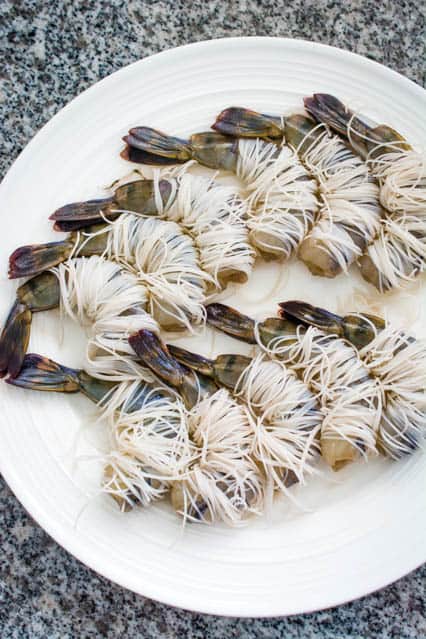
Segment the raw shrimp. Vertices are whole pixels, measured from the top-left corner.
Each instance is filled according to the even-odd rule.
[[[97,256],[72,259],[58,266],[54,272],[44,272],[27,281],[17,289],[16,300],[10,312],[0,338],[0,371],[3,375],[8,372],[13,378],[19,373],[29,340],[33,313],[60,307],[64,313],[83,326],[89,325],[89,342],[87,348],[87,369],[93,376],[117,381],[143,375],[144,369],[136,361],[128,342],[128,337],[143,327],[158,333],[157,322],[146,312],[147,296],[146,287],[138,281],[135,275],[122,269],[119,265]]]
[[[355,350],[342,339],[329,336],[314,327],[303,328],[286,319],[270,318],[262,322],[257,322],[222,304],[210,304],[207,308],[207,321],[226,333],[250,343],[256,343],[274,357],[284,362],[296,371],[320,402],[323,412],[320,442],[322,455],[327,463],[335,470],[360,457],[377,454],[376,445],[376,434],[380,419],[381,395],[376,383],[370,376],[366,367],[360,361]]]
[[[259,140],[232,139],[218,133],[206,132],[192,135],[188,141],[169,136],[148,127],[135,127],[124,139],[127,145],[122,155],[125,159],[139,163],[165,165],[184,163],[192,159],[207,167],[234,172],[246,185],[250,213],[247,221],[251,242],[266,259],[287,259],[297,248],[312,225],[318,208],[316,193],[317,186],[295,154],[290,148]]]
[[[103,491],[111,495],[122,510],[128,510],[137,505],[146,505],[164,496],[169,490],[172,479],[181,475],[191,459],[193,452],[188,433],[187,415],[182,404],[177,397],[152,378],[150,382],[139,380],[118,383],[93,378],[83,370],[69,368],[39,355],[27,354],[19,374],[6,380],[9,384],[26,389],[66,393],[80,392],[97,404],[101,412],[109,418],[111,451],[107,456],[102,485]]]
[[[247,203],[238,195],[233,187],[220,184],[209,178],[184,174],[178,180],[177,193],[173,204],[165,211],[160,212],[169,219],[173,219],[191,234],[199,251],[201,268],[212,277],[216,288],[221,288],[231,281],[242,283],[247,282],[253,268],[255,253],[249,242],[249,230],[247,224]],[[154,182],[158,184],[158,177]]]
[[[426,153],[414,150],[400,134],[389,126],[369,124],[358,117],[334,96],[323,94],[316,94],[304,100],[306,109],[314,118],[325,123],[344,137],[356,152],[365,160],[367,165],[378,180],[380,187],[380,202],[387,212],[380,235],[368,249],[360,261],[363,277],[381,291],[385,291],[411,281],[420,273],[424,271],[426,258]]]
[[[139,217],[127,213],[106,225],[96,225],[86,228],[84,233],[73,233],[67,240],[41,245],[19,247],[9,258],[9,276],[13,278],[27,276],[44,270],[67,259],[71,255],[87,255],[100,254],[111,260],[119,262],[132,271],[147,288],[149,310],[163,328],[173,330],[185,328],[191,330],[192,323],[199,324],[204,320],[203,304],[205,300],[205,287],[210,278],[200,268],[198,262],[198,253],[189,236],[183,233],[178,224],[168,221]]]
[[[349,266],[362,254],[379,230],[381,213],[378,186],[370,175],[366,166],[337,136],[331,134],[326,127],[317,124],[310,118],[300,114],[278,117],[265,115],[242,108],[232,107],[221,112],[212,127],[222,133],[249,138],[257,137],[276,140],[282,138],[298,155],[308,171],[318,181],[321,206],[318,220],[299,247],[299,255],[314,275],[333,277],[342,272],[347,272]]]
[[[264,486],[264,478],[250,455],[253,435],[252,417],[246,407],[233,399],[226,389],[218,389],[214,381],[203,375],[187,368],[178,362],[155,334],[143,330],[129,339],[130,343],[143,362],[168,384],[177,389],[189,411],[189,429],[197,448],[197,454],[189,465],[181,480],[174,483],[172,490],[172,503],[176,511],[183,515],[185,519],[207,523],[222,521],[231,525],[239,525],[251,513],[259,513],[262,505]]]
[[[289,301],[280,305],[285,315],[300,321],[317,327],[326,332],[338,335],[352,343],[358,350],[361,359],[369,371],[379,381],[383,394],[383,411],[378,434],[378,447],[382,453],[395,459],[411,453],[417,449],[426,436],[426,345],[424,341],[415,339],[404,331],[387,324],[383,319],[369,314],[354,313],[342,317],[326,310],[303,302]]]
[[[169,345],[169,351],[180,362],[202,374],[213,378],[216,383],[229,389],[236,396],[245,402],[255,417],[253,447],[252,454],[262,464],[266,477],[271,479],[274,487],[286,492],[286,487],[296,481],[304,484],[306,477],[314,473],[314,465],[318,450],[317,435],[321,427],[322,415],[314,397],[305,384],[298,379],[293,371],[288,370],[283,363],[271,360],[261,354],[253,358],[235,354],[221,355],[212,360],[178,347]]]

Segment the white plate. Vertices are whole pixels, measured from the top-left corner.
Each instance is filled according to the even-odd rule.
[[[252,522],[242,530],[189,526],[182,532],[180,522],[165,505],[121,515],[107,498],[96,496],[100,468],[96,462],[75,462],[76,456],[95,454],[101,435],[86,423],[93,410],[85,398],[26,392],[1,384],[0,464],[2,473],[23,505],[50,535],[87,565],[120,584],[146,596],[189,609],[218,614],[253,616],[293,614],[331,606],[363,595],[394,581],[426,560],[426,500],[426,455],[418,454],[398,464],[387,462],[354,465],[331,479],[329,475],[298,493],[307,510],[301,513],[279,500],[269,517]],[[416,144],[426,143],[426,92],[403,77],[367,59],[323,45],[283,39],[245,38],[211,41],[182,47],[142,60],[101,81],[65,107],[34,138],[10,170],[0,189],[2,217],[1,273],[6,274],[8,254],[18,245],[47,240],[54,236],[47,219],[49,213],[66,202],[94,196],[113,179],[128,172],[130,166],[118,157],[122,137],[131,125],[148,124],[180,136],[209,127],[220,108],[235,104],[275,113],[301,106],[301,97],[315,91],[334,93],[376,119],[393,125]],[[297,297],[335,309],[363,309],[360,291],[372,293],[356,273],[330,281],[311,277],[302,265],[294,262],[280,269],[277,265],[259,266],[249,286],[235,293],[230,302],[258,317],[275,312],[276,301]],[[81,363],[84,341],[79,333],[67,324],[63,345],[58,338],[58,315],[53,311],[35,316],[30,348],[70,365]],[[424,289],[418,286],[414,295],[393,295],[379,302],[396,322],[410,324],[418,333],[424,326]],[[2,284],[1,313],[5,318],[16,284]],[[233,340],[221,338],[215,342],[214,351],[245,348]],[[197,338],[195,346],[209,353],[211,333],[208,338]]]

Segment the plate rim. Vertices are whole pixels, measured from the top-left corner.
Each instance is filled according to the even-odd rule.
[[[325,595],[322,602],[302,610],[298,606],[284,613],[276,608],[256,614],[249,614],[247,610],[228,602],[219,609],[216,603],[210,604],[205,601],[200,605],[191,606],[186,596],[176,592],[174,596],[160,596],[157,589],[144,581],[142,593],[136,579],[132,581],[131,575],[125,576],[107,563],[100,566],[97,558],[92,560],[90,554],[90,544],[82,545],[77,531],[56,523],[51,513],[46,511],[19,480],[19,471],[15,471],[12,465],[9,466],[0,449],[0,471],[9,487],[20,503],[41,528],[49,535],[65,550],[97,574],[128,590],[166,605],[203,614],[250,618],[266,618],[309,613],[338,606],[371,594],[385,587],[423,565],[426,558],[405,569],[403,574],[398,573],[375,585],[366,591],[364,587],[355,590],[349,599],[334,597],[332,601]],[[373,68],[390,81],[397,79],[399,83],[403,82],[416,98],[426,99],[426,90],[400,73],[362,55],[329,45],[309,40],[266,36],[243,36],[202,40],[167,49],[130,63],[99,80],[81,92],[55,113],[34,135],[8,169],[0,184],[0,198],[9,181],[32,150],[33,146],[43,140],[43,137],[49,134],[50,127],[55,125],[61,118],[65,117],[76,101],[83,101],[101,85],[105,86],[120,74],[124,76],[136,66],[143,67],[160,58],[172,57],[183,50],[208,49],[220,48],[223,44],[233,42],[238,45],[253,42],[268,46],[276,46],[280,43],[295,49],[314,49],[325,50],[350,60],[354,60],[366,67]],[[258,610],[265,610],[260,602]]]

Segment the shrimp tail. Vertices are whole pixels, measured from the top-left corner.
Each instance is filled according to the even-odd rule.
[[[222,111],[217,117],[215,123],[211,126],[214,130],[226,135],[231,135],[239,137],[252,138],[257,137],[271,139],[282,139],[283,135],[283,130],[281,124],[281,118],[262,114],[245,108],[237,107],[230,107]]]
[[[49,391],[69,393],[79,392],[81,389],[78,375],[78,371],[59,364],[45,357],[35,354],[27,354],[23,360],[21,369],[16,377],[9,377],[6,381],[7,383],[21,388],[44,391]]]
[[[192,158],[192,152],[190,144],[185,140],[176,137],[170,136],[151,128],[142,126],[130,129],[128,135],[123,137],[123,141],[128,145],[120,155],[125,159],[135,162],[149,164],[169,164],[184,163]]]
[[[181,364],[171,353],[165,344],[163,344],[156,334],[146,329],[142,329],[137,333],[133,335],[129,338],[129,343],[136,353],[151,370],[169,385],[177,389],[183,400],[186,407],[189,409],[193,408],[201,399],[212,394],[217,390],[217,386],[214,381],[203,375],[197,373]]]
[[[31,276],[49,269],[66,260],[69,256],[74,246],[74,241],[70,240],[66,240],[58,242],[54,242],[36,245],[26,245],[18,248],[9,256],[9,278],[13,279],[18,278]]]
[[[57,209],[48,217],[55,222],[54,226],[55,230],[66,231],[71,231],[88,226],[106,219],[114,220],[116,215],[111,214],[111,209],[113,202],[113,198],[96,199],[83,202],[77,202],[68,204]]]
[[[11,309],[0,337],[0,378],[8,373],[12,378],[17,376],[21,368],[28,345],[30,334],[32,315],[31,310],[24,304],[17,299]]]
[[[142,329],[129,337],[129,343],[135,352],[150,369],[162,379],[175,388],[179,388],[182,384],[185,377],[186,371],[181,365],[170,353],[167,347],[153,331]]]
[[[183,348],[173,345],[167,345],[167,348],[170,354],[183,365],[208,377],[214,377],[214,361],[201,355],[189,351]]]
[[[207,318],[208,323],[229,335],[248,343],[256,344],[255,325],[255,321],[249,317],[242,314],[230,307],[219,303],[213,303],[206,306]]]
[[[129,212],[140,215],[149,216],[155,216],[159,214],[157,195],[161,198],[162,206],[166,207],[172,197],[173,187],[172,181],[165,179],[159,180],[157,186],[152,179],[140,179],[123,184],[116,189],[113,197],[68,204],[56,210],[49,218],[55,221],[54,230],[67,231],[78,230],[99,222],[113,221],[124,212]]]
[[[342,322],[343,318],[330,312],[323,308],[317,307],[302,301],[294,301],[280,302],[278,314],[285,319],[308,326],[312,325],[320,329],[337,335],[342,336]]]
[[[342,102],[332,95],[319,93],[309,97],[304,98],[304,106],[308,113],[318,121],[326,124],[343,136],[347,137],[349,128],[364,136],[368,136],[370,132],[370,127],[357,117]]]
[[[67,260],[75,250],[79,257],[84,256],[100,255],[107,249],[107,234],[101,231],[105,228],[105,224],[87,226],[86,234],[71,234],[66,240],[38,245],[31,245],[20,247],[13,252],[9,259],[9,277],[13,279],[22,277],[38,275]]]
[[[24,357],[21,369],[16,377],[10,376],[5,382],[11,385],[26,389],[65,393],[73,393],[80,392],[96,403],[102,402],[111,392],[116,384],[112,382],[93,378],[84,371],[71,368],[60,364],[52,360],[37,354],[28,354]]]
[[[385,328],[385,322],[382,318],[368,314],[349,314],[342,317],[331,312],[323,308],[317,307],[301,301],[288,301],[279,304],[279,315],[284,318],[306,325],[311,325],[316,327],[325,332],[333,334],[343,338],[347,340],[358,349],[359,349],[370,343],[376,337],[377,332]]]
[[[371,126],[358,117],[339,100],[332,95],[319,93],[304,99],[304,105],[308,113],[318,121],[328,125],[332,129],[349,140],[354,149],[363,157],[368,157],[372,149],[379,147],[382,153],[397,148],[404,150],[410,150],[410,146],[402,135],[394,129],[386,125]],[[388,150],[387,145],[390,145]]]
[[[60,300],[60,291],[58,279],[53,272],[45,271],[28,280],[17,289],[16,299],[8,316],[0,338],[0,378],[7,373],[14,378],[19,372],[29,343],[32,317],[33,313],[57,307]]]

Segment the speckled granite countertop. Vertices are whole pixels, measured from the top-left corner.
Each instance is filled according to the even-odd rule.
[[[35,132],[72,98],[94,82],[127,64],[155,52],[193,41],[225,36],[270,35],[309,39],[338,46],[362,54],[387,65],[423,85],[425,81],[425,4],[421,1],[383,0],[380,4],[374,0],[295,0],[285,3],[275,0],[169,0],[62,1],[0,0],[0,173],[1,177]],[[382,591],[358,601],[327,611],[284,619],[244,620],[199,615],[172,608],[138,596],[111,583],[89,570],[60,547],[29,517],[0,477],[0,637],[9,638],[137,637],[167,639],[182,637],[206,639],[255,638],[275,639],[282,638],[361,639],[367,638],[426,639],[426,566]]]

